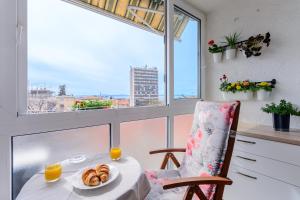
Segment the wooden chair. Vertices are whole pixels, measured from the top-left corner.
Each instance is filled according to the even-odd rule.
[[[202,200],[209,200],[199,186],[202,185],[212,184],[216,186],[214,195],[211,199],[218,200],[222,200],[225,185],[231,185],[232,182],[227,176],[231,160],[233,150],[235,141],[235,137],[238,124],[239,115],[240,107],[240,103],[241,102],[237,101],[233,116],[229,135],[227,143],[227,148],[224,159],[223,165],[219,174],[215,176],[205,177],[186,177],[168,180],[168,179],[163,182],[162,185],[163,190],[165,190],[182,187],[187,187],[184,196],[184,200],[191,200],[195,194],[197,196]],[[166,167],[169,160],[172,160],[176,167],[179,168],[180,164],[173,153],[176,152],[186,152],[186,148],[170,148],[168,149],[162,149],[151,151],[150,154],[166,153],[163,161],[161,165],[161,169],[164,170]]]

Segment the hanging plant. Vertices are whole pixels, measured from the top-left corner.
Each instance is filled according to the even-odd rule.
[[[269,32],[264,35],[259,34],[256,36],[252,36],[247,40],[241,44],[240,49],[241,47],[241,51],[244,51],[244,53],[246,56],[248,58],[252,56],[260,56],[261,54],[261,50],[264,45],[268,47],[270,43],[271,39],[270,38],[270,34]]]

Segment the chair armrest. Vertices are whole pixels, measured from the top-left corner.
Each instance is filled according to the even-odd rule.
[[[161,149],[155,150],[148,152],[151,154],[163,153],[176,152],[184,152],[187,150],[184,148],[169,148],[165,149]]]
[[[229,180],[231,179],[216,176],[212,176],[210,177],[194,177],[182,178],[171,180],[165,180],[163,184],[163,189],[168,189],[185,186],[189,186],[200,185],[208,184],[225,185],[230,185],[232,184],[232,180]]]

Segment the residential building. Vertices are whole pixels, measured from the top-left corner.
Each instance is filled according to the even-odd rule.
[[[153,104],[157,104],[159,100],[158,87],[158,69],[155,67],[148,67],[147,65],[143,67],[131,67],[130,70],[130,106],[145,106]]]

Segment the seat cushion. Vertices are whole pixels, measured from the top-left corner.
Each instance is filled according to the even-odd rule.
[[[184,195],[187,189],[187,187],[180,187],[172,189],[164,190],[162,187],[164,180],[169,180],[181,178],[179,170],[160,170],[156,171],[150,170],[146,170],[145,173],[149,181],[151,186],[151,190],[145,199],[148,200],[183,200]],[[200,187],[202,191],[208,193],[208,190],[212,187],[209,185],[201,185]],[[209,174],[202,174],[201,177],[210,176]],[[195,194],[193,200],[199,200],[199,198],[197,198]]]
[[[151,186],[151,190],[149,194],[147,195],[146,200],[182,200],[186,188],[185,187],[166,190],[165,191],[162,187],[163,181],[169,179],[167,180],[173,179],[180,178],[180,174],[178,170],[160,170],[156,171],[148,170],[145,172]]]

